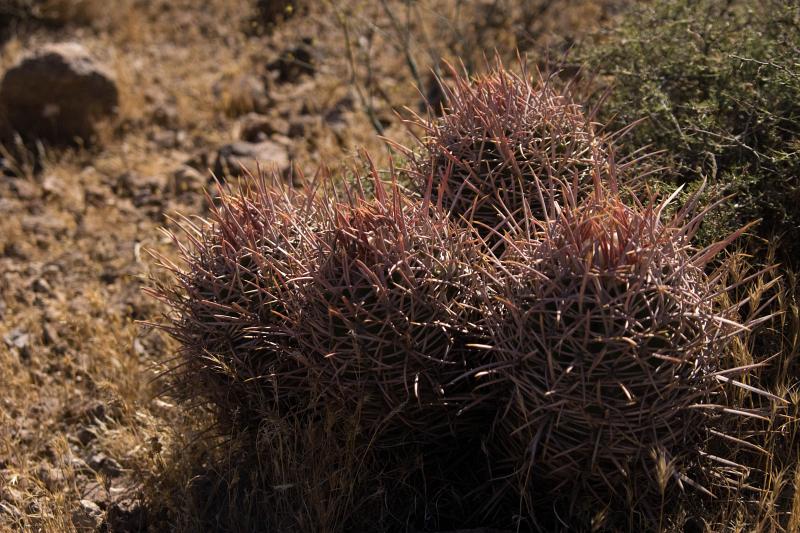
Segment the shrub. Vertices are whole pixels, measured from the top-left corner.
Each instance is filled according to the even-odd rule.
[[[485,237],[492,234],[509,221],[525,222],[532,214],[536,219],[553,215],[552,203],[559,198],[560,189],[553,180],[561,180],[576,186],[591,185],[597,173],[603,171],[605,160],[605,140],[594,133],[594,128],[580,106],[555,90],[548,81],[540,78],[535,82],[524,66],[518,76],[499,65],[490,73],[473,81],[453,71],[453,86],[443,88],[446,102],[443,115],[437,119],[415,121],[424,132],[420,153],[405,149],[411,161],[411,174],[421,195],[432,184],[434,194],[454,218],[470,220]]]
[[[713,188],[735,194],[734,200],[711,216],[699,234],[705,244],[752,220],[763,219],[757,231],[762,236],[784,235],[784,257],[794,263],[800,255],[800,146],[796,143],[800,132],[800,64],[795,60],[800,43],[800,7],[795,3],[778,0],[756,3],[747,0],[717,1],[672,0],[643,4],[632,9],[609,34],[600,33],[581,48],[577,58],[588,65],[588,70],[606,76],[612,90],[598,117],[611,127],[625,125],[642,118],[647,119],[632,131],[627,147],[633,149],[647,145],[664,152],[662,163],[672,172],[671,183],[699,183],[704,176],[710,178]]]

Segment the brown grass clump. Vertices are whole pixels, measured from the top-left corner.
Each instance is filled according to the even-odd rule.
[[[444,207],[455,217],[471,220],[485,236],[510,221],[522,221],[532,215],[538,219],[553,215],[553,202],[558,199],[560,191],[553,180],[562,180],[579,187],[590,185],[598,172],[602,172],[605,159],[604,139],[595,134],[594,126],[582,108],[565,94],[559,94],[548,79],[532,77],[523,63],[521,74],[511,73],[500,65],[488,74],[472,80],[453,71],[452,87],[442,86],[446,99],[441,118],[426,120],[418,118],[415,124],[424,130],[421,154],[406,150],[411,160],[412,175],[421,191],[432,182],[435,194],[441,195]]]
[[[543,500],[551,502],[555,493],[576,520],[620,513],[655,524],[667,499],[686,487],[709,495],[715,486],[734,486],[743,468],[725,459],[709,458],[704,447],[712,430],[719,430],[722,413],[755,414],[746,410],[735,412],[724,391],[731,386],[748,387],[734,380],[748,369],[730,365],[730,342],[756,322],[737,324],[737,311],[747,300],[720,305],[720,296],[729,290],[703,271],[710,262],[737,234],[702,250],[693,250],[690,241],[705,213],[692,215],[697,196],[670,218],[664,217],[670,201],[624,204],[616,194],[599,188],[579,206],[560,211],[552,220],[539,223],[537,233],[507,238],[498,277],[502,280],[485,315],[493,362],[482,369],[487,400],[493,387],[499,387],[502,407],[498,410],[497,462],[506,462],[518,481],[519,493],[532,513]]]

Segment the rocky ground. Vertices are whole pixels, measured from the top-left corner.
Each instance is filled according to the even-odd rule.
[[[446,0],[318,3],[260,2],[253,0],[131,0],[17,1],[18,7],[0,8],[0,72],[9,73],[0,100],[5,107],[4,140],[0,150],[0,529],[40,531],[133,531],[192,530],[197,527],[192,511],[201,495],[203,459],[198,433],[207,425],[202,414],[174,406],[158,377],[175,346],[143,322],[157,320],[161,307],[140,290],[155,264],[148,251],[172,253],[168,240],[159,232],[175,213],[202,215],[207,204],[203,189],[212,183],[211,172],[228,181],[241,173],[239,162],[254,170],[256,161],[290,179],[314,173],[322,164],[335,168],[356,164],[357,149],[368,148],[380,164],[389,156],[379,135],[401,140],[409,138],[400,120],[404,106],[419,112],[422,100],[415,83],[433,100],[438,96],[430,69],[436,59],[460,57],[475,70],[494,49],[511,58],[516,47],[538,53],[547,47],[555,57],[584,32],[601,27],[620,2],[531,2],[523,9],[498,0],[467,3]],[[47,69],[24,63],[36,53]],[[66,76],[75,76],[75,83],[58,85]],[[57,112],[45,107],[56,98]]]

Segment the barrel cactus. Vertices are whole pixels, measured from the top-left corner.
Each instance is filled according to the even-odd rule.
[[[485,312],[486,332],[492,344],[492,362],[481,369],[504,406],[498,409],[495,458],[518,476],[520,496],[532,506],[558,492],[578,511],[609,509],[656,510],[652,498],[673,494],[674,487],[691,485],[705,491],[703,444],[726,402],[723,392],[727,380],[726,343],[745,327],[735,322],[735,306],[721,308],[716,301],[722,289],[703,272],[707,262],[734,237],[697,252],[689,244],[699,218],[689,218],[689,205],[666,221],[667,202],[625,205],[617,195],[599,188],[575,209],[565,209],[543,226],[534,238],[508,238],[492,305]]]
[[[214,408],[223,426],[229,428],[257,425],[268,413],[302,409],[309,395],[304,393],[309,386],[304,364],[293,349],[295,343],[286,333],[286,295],[296,289],[296,283],[310,268],[305,240],[314,234],[314,207],[307,194],[274,187],[265,175],[253,181],[248,190],[237,194],[221,188],[207,220],[196,222],[184,219],[179,236],[172,234],[180,252],[182,265],[161,257],[161,264],[175,276],[168,282],[156,282],[150,292],[167,304],[171,312],[162,327],[179,342],[180,349],[170,376],[176,394],[194,404],[202,402]]]
[[[387,189],[377,177],[368,183],[358,178],[358,185],[342,188],[325,178],[324,193],[298,192],[268,185],[266,177],[255,178],[247,191],[237,194],[221,190],[208,222],[184,222],[183,228],[189,244],[179,245],[184,265],[161,260],[176,279],[156,284],[152,292],[170,306],[169,320],[163,327],[179,341],[180,351],[172,376],[177,388],[190,400],[205,398],[229,425],[257,425],[264,417],[294,415],[321,401],[359,411],[365,428],[373,433],[393,427],[416,428],[425,433],[450,432],[460,393],[464,399],[470,351],[466,346],[476,322],[473,302],[478,280],[473,271],[482,259],[475,234],[460,227],[427,201],[412,198],[395,186]]]
[[[452,488],[459,476],[463,485],[471,484],[470,476],[460,474],[466,451],[479,458],[481,451],[473,442],[464,447],[459,430],[474,434],[480,409],[460,412],[471,396],[471,341],[477,320],[474,298],[479,280],[474,271],[483,259],[475,234],[459,226],[429,202],[407,195],[398,186],[385,187],[375,172],[374,179],[357,178],[351,187],[324,176],[313,190],[295,191],[269,183],[265,176],[251,177],[240,194],[221,189],[207,221],[183,221],[183,235],[174,236],[184,262],[178,265],[163,257],[160,263],[172,273],[171,279],[156,282],[150,291],[168,305],[167,321],[160,325],[180,343],[170,376],[174,392],[189,405],[206,404],[213,408],[219,430],[263,441],[290,439],[302,453],[301,432],[312,429],[336,446],[350,446],[360,455],[346,459],[359,471],[336,472],[343,464],[321,462],[311,469],[325,483],[335,484],[342,474],[363,480],[376,500],[376,487],[385,492],[394,512],[426,495],[422,508],[456,515],[462,488]],[[284,484],[288,472],[266,465],[262,474],[267,483]],[[365,518],[351,515],[355,508],[341,508],[343,524],[363,523]],[[323,505],[337,506],[344,498],[341,494],[325,495]],[[279,465],[297,464],[297,457],[274,457]],[[301,498],[308,498],[305,479],[297,488]]]
[[[508,221],[523,223],[531,216],[540,219],[553,214],[552,203],[562,196],[562,181],[579,192],[602,176],[606,159],[606,139],[595,133],[593,125],[581,107],[564,94],[559,94],[548,80],[533,78],[523,66],[521,75],[513,73],[500,66],[490,73],[472,80],[453,71],[453,84],[445,89],[446,104],[441,118],[427,120],[420,118],[413,122],[423,130],[421,150],[405,150],[410,160],[410,173],[420,193],[430,188],[454,218],[470,220],[485,236],[498,235]]]
[[[420,440],[426,435],[442,436],[450,433],[460,387],[456,382],[469,368],[466,340],[475,317],[469,304],[478,279],[472,274],[479,257],[473,235],[461,229],[427,202],[409,198],[397,186],[387,191],[376,178],[374,198],[367,198],[360,187],[349,191],[347,202],[327,202],[321,211],[326,229],[318,234],[315,268],[297,295],[292,332],[305,356],[317,360],[318,381],[326,384],[326,397],[359,410],[368,434],[381,434],[377,442],[389,435],[405,434],[405,440]]]

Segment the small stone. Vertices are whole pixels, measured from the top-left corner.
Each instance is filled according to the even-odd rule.
[[[145,103],[151,111],[150,118],[153,123],[159,126],[171,129],[175,128],[179,122],[180,117],[177,108],[177,102],[175,97],[166,93],[161,86],[154,86],[146,89],[143,94]]]
[[[111,186],[114,193],[121,197],[129,197],[134,198],[134,204],[137,197],[143,197],[159,194],[164,186],[164,179],[160,177],[151,175],[143,175],[133,172],[125,172],[117,177],[116,182]]]
[[[147,530],[146,521],[147,516],[145,507],[142,506],[140,502],[130,499],[126,499],[113,503],[108,510],[108,522],[110,531],[123,532],[137,532]]]
[[[284,119],[276,117],[274,118],[256,113],[248,113],[239,122],[237,126],[237,137],[244,141],[255,143],[264,141],[274,134],[286,134],[289,130],[289,123]]]
[[[96,481],[89,481],[83,485],[80,491],[83,499],[88,499],[102,505],[109,500],[109,495],[108,491],[104,485]]]
[[[21,329],[18,328],[13,330],[4,337],[4,341],[9,348],[16,351],[21,359],[26,360],[30,358],[30,348],[32,340],[30,334]]]
[[[94,432],[87,428],[81,428],[76,432],[76,437],[78,441],[82,446],[86,446],[97,438]]]
[[[25,178],[19,178],[11,181],[10,183],[16,194],[18,199],[28,201],[33,200],[39,197],[40,193],[39,189],[32,181]]]
[[[275,169],[281,175],[287,174],[291,166],[288,153],[285,147],[271,141],[265,141],[258,143],[250,143],[242,141],[224,145],[218,150],[214,168],[214,175],[221,179],[227,176],[237,177],[249,173],[256,176],[259,168],[263,171],[270,172]]]
[[[153,110],[151,116],[154,123],[163,127],[172,128],[178,125],[180,121],[180,116],[175,105],[171,103],[163,103],[156,106]]]
[[[26,446],[30,445],[34,440],[36,436],[35,432],[27,428],[21,428],[13,434],[21,445]]]
[[[272,136],[271,140],[278,145],[282,146],[288,150],[293,144],[293,140],[284,135],[276,134]]]
[[[312,50],[313,39],[306,37],[297,45],[283,50],[277,59],[267,65],[267,70],[277,72],[277,81],[281,83],[294,83],[300,80],[301,76],[313,76],[316,71]]]
[[[180,145],[179,138],[179,132],[167,129],[162,129],[155,131],[149,137],[160,149],[169,149],[176,148]]]
[[[114,478],[120,476],[123,470],[122,466],[115,460],[98,451],[88,459],[88,464],[93,470],[102,474],[108,478]]]
[[[79,416],[81,420],[90,423],[104,422],[120,418],[122,414],[118,404],[115,402],[107,403],[97,400],[88,402],[80,409]]]
[[[84,186],[84,203],[96,207],[108,205],[110,203],[106,189],[97,185],[92,184]]]
[[[197,192],[201,191],[207,182],[206,178],[199,171],[192,167],[187,165],[182,165],[172,174],[171,185],[172,193],[177,195],[189,192]]]
[[[114,79],[109,70],[97,62],[83,45],[72,42],[46,45],[31,52],[8,70],[0,83],[0,107],[4,108],[10,126],[24,137],[45,139],[57,143],[73,143],[75,139],[90,140],[94,133],[97,122],[113,115],[118,107],[118,90]]]
[[[288,137],[293,138],[299,138],[304,137],[309,130],[312,123],[311,117],[304,117],[302,118],[298,118],[293,120],[289,123],[289,127],[287,133]]]
[[[57,176],[47,174],[44,178],[42,182],[42,188],[45,194],[56,197],[60,196],[65,186],[62,180],[60,180]]]
[[[264,83],[260,78],[247,74],[242,74],[231,78],[225,77],[214,84],[212,90],[218,101],[222,102],[224,108],[227,113],[234,116],[254,111],[259,112],[269,108],[270,98]]]
[[[36,278],[31,285],[33,292],[45,294],[52,294],[52,288],[45,278]]]
[[[51,322],[45,322],[43,325],[43,332],[42,339],[44,344],[49,346],[53,346],[59,342],[60,338],[58,331]]]
[[[325,122],[331,125],[343,125],[345,122],[345,114],[352,111],[354,109],[355,99],[351,93],[348,94],[339,99],[325,114],[324,117]]]
[[[201,172],[206,172],[212,164],[216,153],[215,151],[209,152],[203,151],[198,153],[186,160],[183,164]]]
[[[79,501],[77,508],[72,512],[72,522],[74,527],[79,531],[95,531],[102,525],[104,518],[104,514],[101,508],[95,502],[84,499]]]

